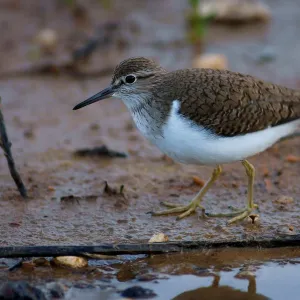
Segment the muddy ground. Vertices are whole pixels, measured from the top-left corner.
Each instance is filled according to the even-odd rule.
[[[179,0],[151,1],[114,1],[111,7],[105,8],[96,1],[87,1],[86,18],[78,13],[76,19],[70,9],[58,1],[50,1],[45,4],[36,0],[22,1],[2,1],[0,5],[0,77],[0,87],[3,110],[15,160],[31,197],[25,201],[21,199],[9,174],[4,156],[0,160],[1,192],[0,211],[0,245],[51,245],[147,242],[154,233],[163,232],[172,240],[211,240],[255,237],[263,235],[296,234],[299,229],[300,166],[299,161],[291,162],[290,155],[300,157],[299,138],[281,142],[262,154],[250,159],[256,168],[255,201],[260,206],[259,221],[254,225],[248,220],[227,227],[226,219],[203,218],[200,212],[178,222],[175,216],[151,217],[147,212],[161,209],[160,201],[187,203],[200,188],[193,180],[194,175],[206,181],[212,171],[211,167],[188,166],[175,163],[165,158],[160,151],[150,144],[137,132],[125,107],[119,99],[110,99],[78,111],[71,111],[74,105],[99,91],[109,83],[112,68],[124,58],[141,55],[153,57],[169,70],[191,66],[196,51],[186,41],[186,25],[185,21],[187,2]],[[230,69],[258,76],[263,79],[296,88],[300,88],[300,42],[298,4],[296,0],[283,1],[265,1],[271,6],[272,18],[271,23],[239,26],[214,25],[209,28],[202,51],[222,53],[228,57]],[[81,45],[89,38],[104,32],[106,22],[114,22],[116,28],[105,45],[100,45],[91,58],[82,68],[84,72],[108,70],[107,76],[73,76],[69,74],[26,74],[17,77],[15,70],[27,70],[46,61],[63,63],[68,60],[73,49]],[[237,163],[224,166],[224,172],[220,179],[208,193],[203,203],[208,212],[224,211],[230,206],[244,207],[246,199],[246,177],[242,166]],[[53,28],[58,34],[58,48],[53,55],[38,55],[34,39],[38,32],[45,27]],[[128,154],[128,158],[75,157],[74,151],[86,147],[90,148],[103,145]],[[111,195],[104,192],[105,182],[118,191],[124,184],[124,195]],[[265,52],[271,53],[272,61],[263,63],[258,60]],[[291,197],[289,201],[282,201],[283,196]]]

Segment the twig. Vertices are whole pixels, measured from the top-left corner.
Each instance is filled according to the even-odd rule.
[[[14,271],[22,267],[22,264],[24,260],[23,258],[9,268],[8,271]]]
[[[1,140],[0,142],[0,146],[3,150],[7,160],[10,173],[17,186],[18,189],[22,197],[26,198],[27,197],[27,193],[26,189],[18,172],[16,169],[15,165],[11,151],[11,143],[8,138],[4,121],[3,115],[1,109],[1,96],[0,99],[0,136]]]
[[[191,241],[159,243],[147,244],[112,244],[93,246],[30,246],[4,247],[0,247],[0,258],[33,257],[46,257],[71,255],[80,256],[87,252],[91,254],[118,255],[157,254],[179,252],[185,252],[195,250],[209,249],[226,248],[241,248],[245,247],[260,248],[274,248],[283,247],[300,246],[300,234],[297,235],[285,236],[253,238],[246,240],[231,240],[233,241],[223,240],[214,242],[202,241]]]

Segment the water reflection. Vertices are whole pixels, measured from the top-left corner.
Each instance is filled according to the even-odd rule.
[[[245,280],[248,280],[248,288],[246,292],[233,288],[229,286],[220,286],[220,279],[221,279],[220,275],[214,275],[214,279],[210,287],[201,287],[197,289],[189,291],[184,292],[172,299],[175,300],[199,300],[197,299],[206,300],[212,300],[210,299],[219,300],[225,299],[232,300],[265,300],[270,298],[264,296],[256,293],[256,280],[254,276],[250,276]]]

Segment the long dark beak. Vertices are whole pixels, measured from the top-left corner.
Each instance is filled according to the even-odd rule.
[[[110,97],[113,95],[114,91],[112,86],[109,87],[103,90],[95,95],[80,103],[76,105],[73,109],[73,110],[77,110],[85,106],[89,105],[93,103]]]

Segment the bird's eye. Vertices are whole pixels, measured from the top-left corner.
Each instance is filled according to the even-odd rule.
[[[136,81],[136,77],[133,75],[127,75],[125,78],[125,82],[131,84],[135,82]]]

